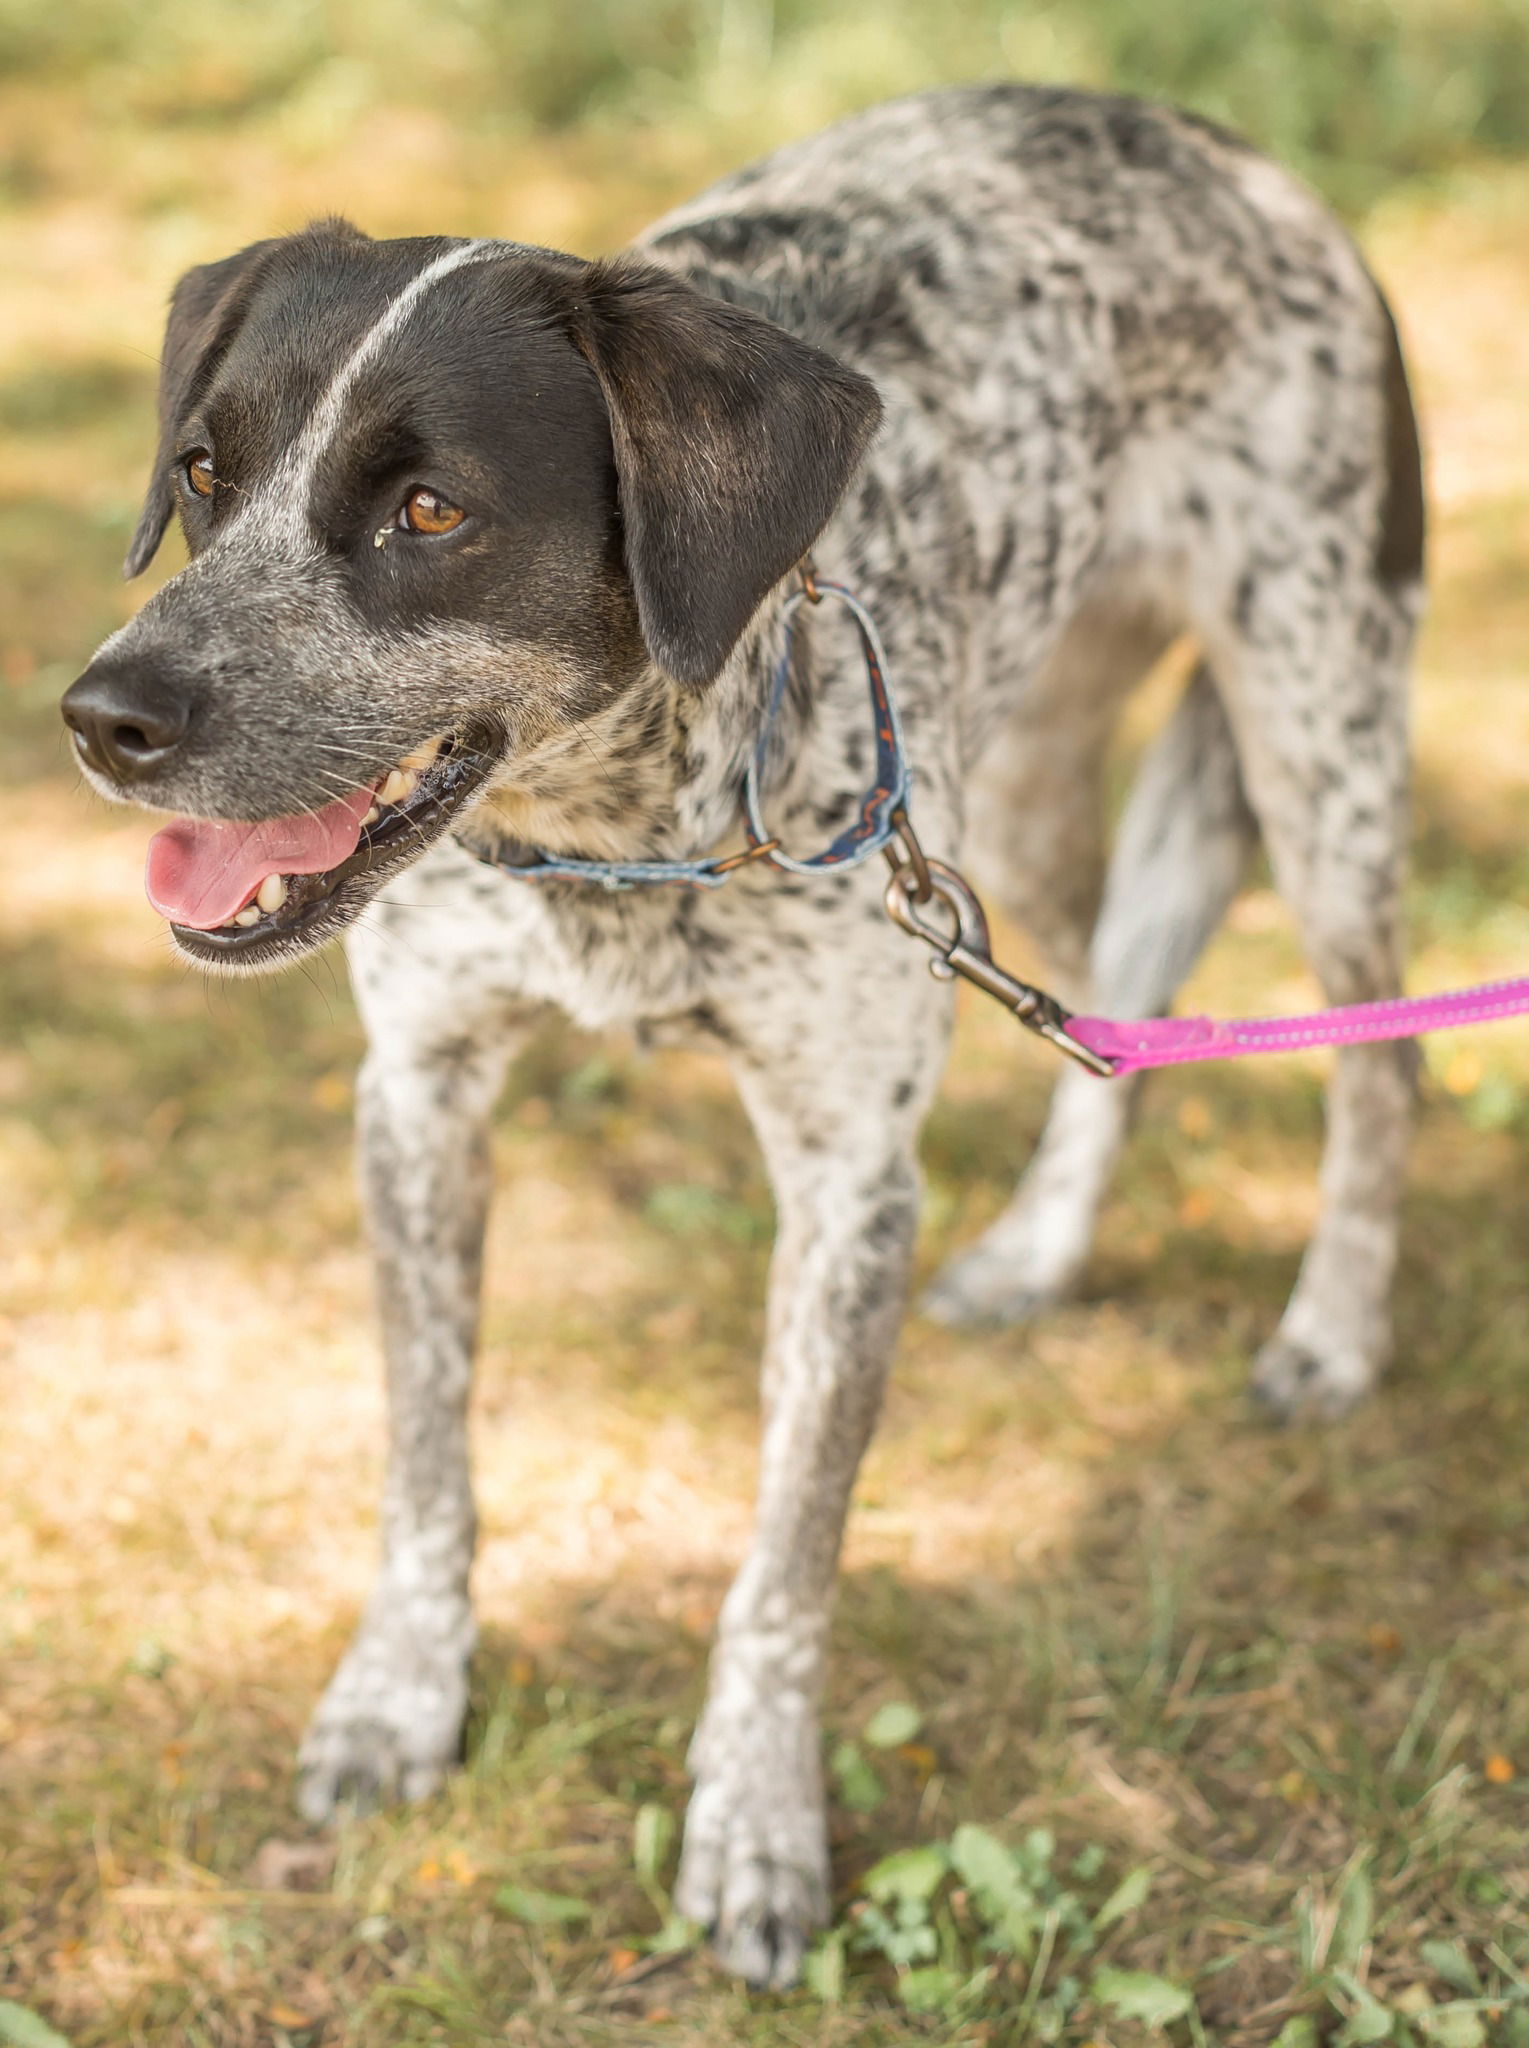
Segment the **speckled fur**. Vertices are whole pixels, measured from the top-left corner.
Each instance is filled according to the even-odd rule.
[[[807,337],[876,381],[885,423],[814,553],[871,608],[885,637],[914,769],[914,814],[926,848],[970,867],[1051,951],[1070,994],[1120,1015],[1164,1010],[1225,908],[1261,835],[1330,1000],[1382,998],[1398,990],[1408,654],[1420,597],[1421,511],[1410,409],[1390,319],[1349,238],[1291,177],[1197,119],[1116,99],[1008,88],[935,94],[872,111],[724,182],[643,238],[648,258]],[[443,842],[363,912],[348,949],[371,1047],[362,1078],[361,1163],[379,1256],[392,1410],[382,1573],[358,1634],[303,1743],[303,1807],[316,1819],[353,1793],[428,1790],[457,1756],[472,1630],[467,1587],[474,1526],[464,1433],[488,1178],[485,1130],[505,1060],[544,1005],[586,1024],[694,1033],[726,1051],[764,1147],[780,1213],[769,1299],[759,1526],[724,1609],[701,1730],[677,1898],[750,1982],[788,1984],[827,1901],[827,1862],[817,1716],[843,1517],[899,1323],[919,1201],[915,1145],[946,1051],[950,998],[883,914],[876,869],[806,882],[750,870],[717,895],[518,885]],[[727,841],[780,630],[781,584],[762,604],[718,681],[697,693],[648,668],[629,688],[529,747],[466,828],[485,844],[504,828],[586,855],[696,855]],[[1338,1055],[1316,1232],[1256,1382],[1281,1413],[1335,1413],[1365,1392],[1385,1360],[1410,1084],[1402,1051],[1369,1045]],[[950,1321],[1015,1318],[1060,1297],[1080,1273],[1131,1093],[1069,1072],[1014,1205],[932,1289],[929,1308]],[[854,807],[871,759],[863,677],[851,631],[807,612],[767,812],[792,850],[817,849]],[[1188,630],[1204,653],[1183,701],[1142,765],[1112,856],[1104,851],[1101,760],[1123,699],[1162,648]],[[486,673],[498,650],[468,623],[458,633]]]

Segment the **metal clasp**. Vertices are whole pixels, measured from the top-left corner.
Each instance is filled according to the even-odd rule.
[[[1074,1038],[1067,1028],[1072,1016],[1053,996],[1008,974],[992,960],[989,928],[980,902],[966,881],[950,867],[924,856],[904,811],[893,818],[903,853],[901,858],[890,845],[885,849],[892,871],[883,900],[889,915],[904,930],[931,947],[930,973],[944,981],[960,976],[1001,1002],[1024,1026],[1043,1037],[1096,1076],[1110,1078],[1115,1062]],[[954,930],[944,929],[928,915],[926,906],[936,900],[952,915]]]
[[[781,847],[779,838],[770,838],[753,844],[729,856],[715,860],[711,866],[712,875],[725,876],[754,861],[766,860]]]

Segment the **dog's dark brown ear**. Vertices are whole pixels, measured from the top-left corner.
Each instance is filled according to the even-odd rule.
[[[169,466],[174,430],[198,371],[229,338],[241,307],[243,290],[265,253],[276,245],[268,239],[223,260],[191,269],[179,281],[172,296],[161,361],[158,405],[160,438],[147,495],[124,564],[123,577],[132,578],[146,568],[157,550],[174,511],[175,497]]]
[[[711,298],[656,267],[625,256],[590,265],[583,277],[572,334],[600,382],[610,415],[628,569],[648,650],[665,671],[686,684],[701,685],[716,678],[763,596],[811,546],[841,498],[881,418],[875,386],[828,355],[750,311]]]

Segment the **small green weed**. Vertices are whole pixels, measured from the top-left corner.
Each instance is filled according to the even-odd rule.
[[[10,2000],[0,2000],[0,2042],[6,2043],[6,2048],[70,2048],[66,2039],[30,2009]]]
[[[1381,1998],[1363,1981],[1377,1925],[1377,1896],[1367,1851],[1353,1856],[1337,1881],[1330,1903],[1310,1887],[1297,1904],[1296,1946],[1309,1992],[1342,2020],[1329,2038],[1333,2048],[1367,2048],[1367,2043],[1393,2043],[1398,2048],[1485,2048],[1498,2042],[1529,2045],[1529,1978],[1499,1944],[1487,1944],[1482,1971],[1460,1941],[1435,1936],[1418,1944],[1418,1978]],[[1317,2023],[1309,2012],[1288,2020],[1273,2048],[1317,2048]],[[1433,1985],[1456,1995],[1436,2001]]]
[[[1033,1828],[1013,1847],[980,1825],[958,1825],[948,1839],[893,1852],[876,1863],[861,1881],[846,1917],[819,1942],[808,1963],[808,1985],[828,2003],[845,1998],[850,1960],[876,1957],[892,1966],[897,1997],[908,2010],[961,2021],[989,2006],[1017,2007],[1033,2040],[1055,2042],[1086,1997],[1106,2012],[1160,2026],[1194,2011],[1192,1993],[1166,1978],[1098,1963],[1095,1955],[1106,1935],[1137,1913],[1152,1889],[1148,1867],[1134,1868],[1099,1899],[1103,1852],[1090,1844],[1059,1871],[1056,1838],[1048,1828]]]

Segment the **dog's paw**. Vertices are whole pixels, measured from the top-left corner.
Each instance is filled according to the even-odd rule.
[[[402,1661],[387,1645],[362,1635],[342,1662],[311,1721],[299,1750],[297,1806],[310,1823],[324,1823],[343,1806],[362,1812],[386,1803],[419,1799],[435,1791],[459,1760],[468,1695],[465,1658],[440,1671],[428,1672],[415,1660]]]
[[[1282,1424],[1334,1421],[1344,1417],[1367,1397],[1376,1382],[1379,1369],[1374,1359],[1354,1344],[1323,1344],[1279,1331],[1259,1352],[1252,1373],[1252,1390],[1256,1401],[1271,1419]]]
[[[751,1697],[724,1685],[713,1696],[692,1748],[691,1765],[696,1780],[686,1818],[683,1849],[675,1899],[679,1912],[705,1929],[722,1964],[755,1988],[781,1990],[796,1983],[811,1936],[827,1919],[829,1894],[827,1840],[817,1720],[802,1696]]]
[[[1006,1251],[997,1253],[981,1245],[952,1262],[937,1275],[918,1303],[921,1314],[949,1328],[976,1328],[1020,1325],[1042,1315],[1066,1298],[1066,1285],[1049,1285],[1028,1277],[1023,1264]]]
[[[722,1965],[756,1989],[785,1990],[797,1982],[811,1935],[826,1921],[828,1904],[826,1824],[820,1797],[801,1795],[789,1787],[750,1783],[746,1772],[727,1770],[700,1778],[690,1801],[675,1902],[681,1914],[704,1928]]]

